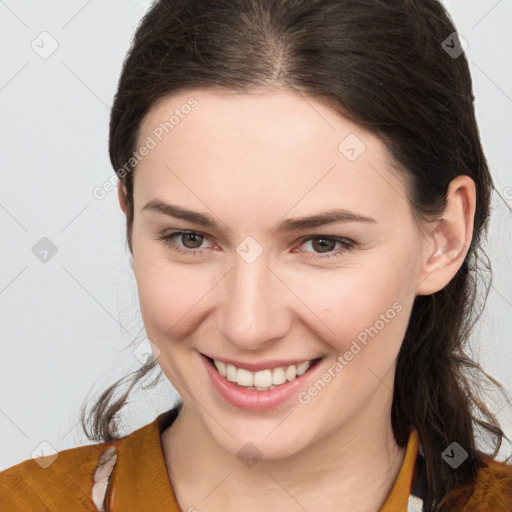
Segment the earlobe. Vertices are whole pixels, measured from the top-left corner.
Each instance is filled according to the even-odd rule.
[[[474,218],[476,202],[476,191],[474,181],[466,175],[456,177],[450,184],[447,194],[447,198],[445,210],[428,236],[424,252],[424,259],[419,277],[419,283],[416,289],[416,295],[430,295],[444,288],[453,278],[461,266],[467,254],[472,241]]]

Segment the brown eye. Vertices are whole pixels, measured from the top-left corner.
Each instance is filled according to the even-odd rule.
[[[195,233],[183,233],[179,236],[183,237],[181,239],[184,246],[189,249],[196,249],[201,246],[202,240],[203,242],[204,237]]]
[[[332,257],[342,256],[345,253],[355,249],[356,243],[351,240],[342,238],[323,236],[317,235],[319,236],[309,237],[302,240],[301,245],[311,244],[313,252],[305,250],[302,251],[305,258],[314,260],[315,259],[320,260]],[[336,250],[336,245],[339,248]]]
[[[190,231],[173,231],[175,232],[164,234],[166,233],[161,234],[158,238],[165,246],[182,255],[194,257],[198,257],[211,250],[209,247],[201,247],[206,238],[207,237],[199,233]]]
[[[317,251],[321,253],[325,252],[329,252],[333,250],[334,249],[336,245],[336,241],[332,239],[322,238],[318,238],[320,239],[315,239],[312,243],[312,247]]]

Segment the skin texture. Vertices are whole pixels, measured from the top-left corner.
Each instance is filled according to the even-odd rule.
[[[441,219],[419,228],[413,217],[403,176],[394,168],[392,159],[380,139],[344,119],[318,100],[281,89],[247,94],[196,89],[183,92],[154,106],[141,125],[137,147],[192,96],[199,102],[138,164],[134,178],[133,266],[145,328],[165,375],[183,398],[185,407],[177,421],[162,434],[162,443],[172,485],[182,510],[214,511],[341,510],[372,512],[379,510],[395,480],[406,452],[394,442],[390,420],[395,364],[416,295],[431,294],[443,288],[461,267],[471,239],[475,204],[474,181],[459,175],[449,186],[447,207]],[[250,412],[227,404],[214,390],[198,353],[249,362],[283,359],[307,360],[322,356],[315,380],[327,371],[365,328],[375,325],[381,314],[389,319],[319,393],[304,405],[295,398],[270,411]],[[376,219],[374,223],[346,222],[278,234],[271,230],[279,221],[323,212],[338,207]],[[214,217],[224,230],[218,231],[141,208],[154,198]],[[205,238],[175,237],[175,246],[191,253],[181,255],[157,238],[174,230],[193,230]],[[352,133],[366,146],[353,162],[337,146]],[[236,250],[249,235],[263,252],[249,264]],[[249,442],[257,447],[261,458],[249,468],[236,455]],[[320,235],[352,240],[355,248],[342,252],[340,242],[319,243],[307,238]],[[126,200],[121,183],[118,190],[121,208],[126,212]],[[400,310],[389,320],[393,303]]]

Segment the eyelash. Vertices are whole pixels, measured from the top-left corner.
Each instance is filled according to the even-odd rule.
[[[187,256],[197,257],[201,256],[203,250],[199,249],[183,249],[177,246],[175,240],[178,236],[190,234],[198,236],[207,239],[207,236],[194,231],[188,231],[178,230],[159,236],[158,238],[164,245],[174,251]],[[330,236],[314,235],[316,236],[307,237],[300,240],[300,245],[311,240],[326,240],[338,242],[342,244],[342,248],[335,252],[323,255],[318,253],[313,253],[316,255],[306,256],[306,259],[319,259],[321,260],[333,257],[337,257],[342,255],[346,252],[353,250],[356,244],[352,240]],[[205,250],[210,252],[210,249]]]

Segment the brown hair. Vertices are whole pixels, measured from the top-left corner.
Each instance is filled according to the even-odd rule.
[[[391,422],[398,445],[406,446],[410,426],[418,430],[425,455],[428,491],[424,504],[425,512],[450,510],[449,494],[473,483],[484,458],[475,443],[475,428],[491,436],[496,447],[491,457],[496,458],[504,436],[497,421],[484,402],[478,376],[482,374],[500,389],[504,389],[465,353],[470,334],[484,306],[490,287],[490,263],[480,245],[486,231],[493,184],[482,148],[475,116],[471,76],[465,54],[451,54],[443,43],[457,30],[439,0],[156,0],[140,23],[123,67],[111,113],[109,150],[111,162],[128,195],[127,239],[130,250],[133,218],[133,159],[139,128],[146,114],[157,102],[186,89],[201,87],[247,92],[279,87],[323,101],[339,114],[371,131],[384,142],[410,185],[410,202],[418,219],[433,219],[443,211],[449,182],[458,175],[467,175],[475,181],[477,194],[473,236],[467,257],[451,282],[436,294],[416,297],[409,323],[397,361]],[[130,388],[117,400],[112,399],[120,380],[102,394],[91,411],[92,433],[87,432],[82,409],[82,425],[89,439],[103,441],[116,439],[116,419],[135,383],[158,367],[154,357],[134,373]],[[468,452],[468,458],[454,471],[440,455],[455,440]],[[477,285],[487,271],[489,280],[482,298],[477,295]]]

